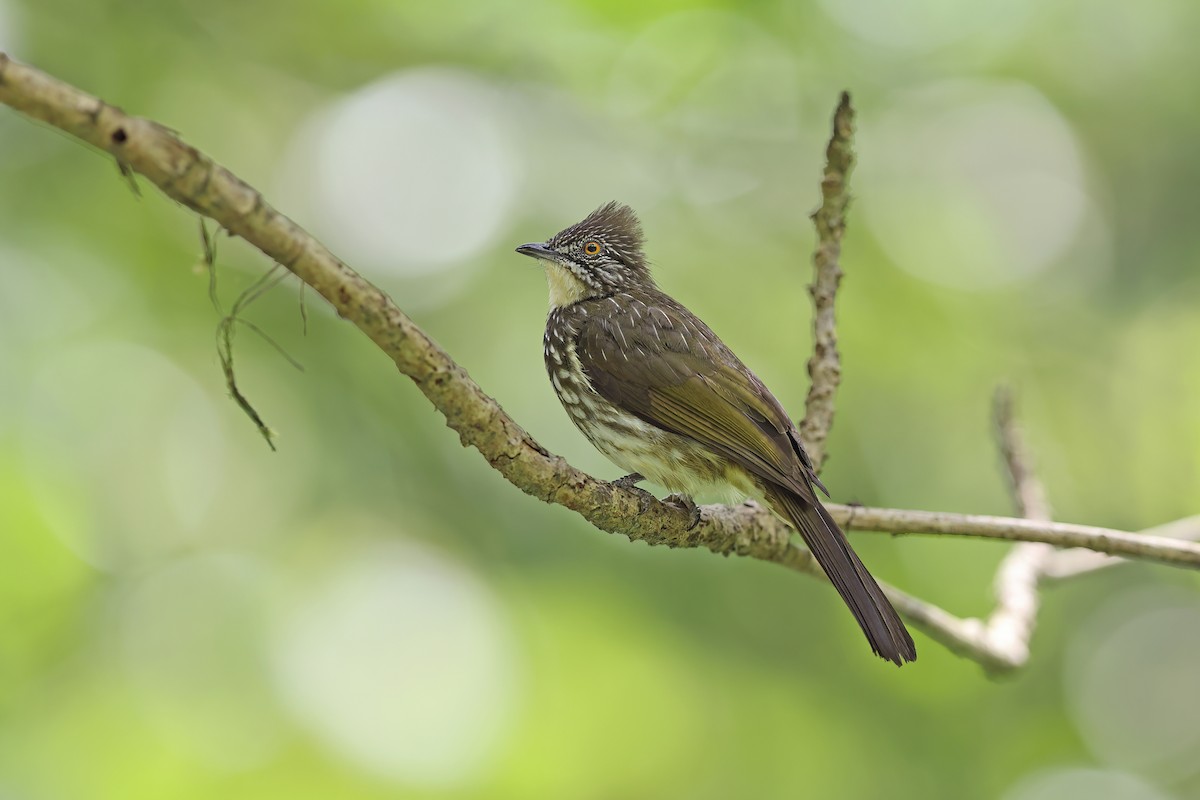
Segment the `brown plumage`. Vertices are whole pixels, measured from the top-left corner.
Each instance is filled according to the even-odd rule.
[[[852,612],[877,655],[898,664],[916,659],[914,643],[897,614],[816,496],[816,488],[824,489],[800,443],[794,423],[768,389],[698,317],[654,285],[642,254],[642,234],[631,209],[611,203],[542,244],[523,245],[517,251],[543,259],[551,288],[551,307],[545,335],[545,361],[554,388],[574,422],[599,450],[621,467],[688,496],[713,488],[764,500],[772,510],[796,528]]]

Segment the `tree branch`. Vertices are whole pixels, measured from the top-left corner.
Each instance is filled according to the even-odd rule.
[[[820,574],[809,553],[791,543],[791,529],[756,504],[702,507],[702,522],[690,529],[687,513],[661,503],[643,491],[618,487],[592,478],[545,450],[379,289],[353,271],[304,230],[269,205],[260,193],[157,122],[138,118],[0,53],[0,102],[57,127],[113,156],[124,173],[139,172],[168,196],[241,237],[315,289],[344,318],[360,329],[430,401],[466,446],[474,447],[505,479],[529,495],[571,509],[602,530],[654,545],[705,548],[724,556],[733,553],[775,563],[810,574]],[[834,505],[829,510],[845,527],[900,533],[923,532],[1045,542],[1057,545],[1090,547],[1101,552],[1191,566],[1200,565],[1200,547],[1186,542],[1083,526],[1002,518]],[[817,392],[809,395],[806,444],[816,463],[820,461],[832,416],[838,373],[832,302],[836,286],[838,245],[844,228],[845,180],[852,163],[849,141],[852,117],[847,97],[843,97],[829,151],[830,161],[822,187],[826,202],[815,216],[821,241],[814,261],[818,283],[834,280],[831,289],[814,288],[818,350],[812,370]],[[986,655],[971,649],[949,614],[891,588],[888,593],[911,621],[951,648],[987,663]]]
[[[845,230],[845,211],[849,201],[848,181],[854,165],[853,136],[854,112],[848,92],[843,92],[834,115],[832,132],[826,153],[826,165],[821,183],[822,204],[811,216],[819,237],[813,256],[814,278],[809,290],[813,305],[813,353],[806,366],[812,382],[806,398],[806,413],[799,426],[799,436],[818,474],[825,458],[825,443],[832,426],[835,408],[834,400],[841,376],[840,357],[837,347],[835,299],[843,274],[839,265],[841,243]]]

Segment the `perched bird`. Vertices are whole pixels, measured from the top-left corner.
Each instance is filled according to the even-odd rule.
[[[816,495],[815,486],[824,491],[790,417],[769,390],[704,323],[680,303],[658,289],[648,270],[639,220],[630,207],[611,202],[542,243],[522,244],[516,251],[541,260],[548,280],[550,307],[544,338],[545,365],[556,393],[576,426],[605,456],[630,474],[620,481],[629,486],[645,478],[687,497],[712,490],[759,499],[797,530],[853,614],[877,655],[898,664],[916,659],[915,645],[898,615]]]

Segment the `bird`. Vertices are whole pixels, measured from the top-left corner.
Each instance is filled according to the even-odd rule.
[[[875,654],[898,665],[916,660],[915,644],[895,610],[818,497],[817,488],[828,496],[788,414],[767,387],[698,316],[656,286],[645,256],[641,223],[631,207],[612,201],[542,242],[522,244],[515,251],[539,260],[547,277],[550,304],[544,336],[544,362],[553,388],[572,422],[603,455],[629,474],[615,482],[628,488],[645,479],[667,488],[690,513],[693,527],[700,517],[692,497],[704,493],[757,499],[797,531],[856,619]]]

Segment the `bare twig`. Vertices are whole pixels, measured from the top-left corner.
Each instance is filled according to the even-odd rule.
[[[1102,553],[1146,560],[1177,566],[1200,568],[1200,545],[1177,538],[1170,538],[1144,533],[1131,533],[1094,526],[993,516],[826,504],[834,519],[846,529],[904,534],[961,536],[1013,541],[1042,542],[1059,547],[1082,547]]]
[[[985,641],[994,652],[1004,655],[1006,660],[1015,667],[1027,662],[1040,603],[1039,584],[1044,568],[1057,552],[1054,547],[1046,543],[1022,542],[1012,548],[1001,563],[995,580],[996,608],[986,622]],[[1015,417],[1011,392],[1005,387],[1000,387],[995,394],[994,417],[1001,453],[1010,482],[1014,503],[1019,513],[1027,519],[1048,522],[1052,515],[1044,487],[1034,474],[1032,461]]]
[[[1054,557],[1044,568],[1043,575],[1046,580],[1059,581],[1076,577],[1118,565],[1130,563],[1127,559],[1082,548],[1076,548],[1057,552]],[[1200,540],[1200,516],[1193,516],[1173,521],[1144,531],[1143,535],[1149,535],[1163,538],[1193,541]]]
[[[1032,466],[1033,462],[1015,417],[1012,393],[1006,386],[997,388],[994,398],[993,418],[998,438],[999,448],[1009,481],[1015,507],[1019,515],[1030,520],[1048,521],[1053,517],[1043,484],[1037,479]]]
[[[960,618],[933,604],[911,596],[885,585],[885,592],[898,611],[914,626],[955,654],[971,659],[992,672],[1001,672],[1013,669],[1021,665],[1008,661],[1004,653],[997,651],[989,642],[985,625],[981,620],[973,618]]]
[[[816,575],[812,555],[790,543],[791,529],[756,504],[702,507],[701,523],[691,528],[688,513],[663,504],[641,490],[624,488],[593,479],[544,449],[381,291],[345,265],[303,229],[270,206],[260,193],[156,122],[127,115],[119,109],[0,53],[0,101],[34,118],[45,121],[112,155],[122,166],[146,177],[167,195],[242,237],[317,291],[343,317],[360,329],[426,396],[466,446],[473,446],[505,479],[528,494],[575,511],[598,528],[652,544],[674,547],[703,547],[716,553],[748,556]],[[1043,542],[1063,546],[1083,546],[1107,553],[1195,567],[1200,564],[1200,547],[1186,542],[1082,526],[1003,518],[834,505],[829,510],[845,527],[901,533],[924,532]],[[987,663],[989,654],[969,648],[972,620],[957,620],[945,612],[891,588],[888,593],[913,622],[955,650]],[[819,381],[828,393],[809,400],[809,413],[818,438],[806,442],[818,463],[832,416],[837,354],[818,363],[835,371]],[[835,265],[845,203],[844,180],[851,161],[842,161],[840,185],[823,186],[842,200],[828,221]],[[849,103],[845,97],[834,137],[849,146]],[[829,333],[832,337],[832,304],[827,305]]]
[[[807,366],[811,381],[806,400],[806,413],[799,426],[800,438],[818,474],[825,459],[825,443],[832,426],[835,408],[835,396],[841,377],[840,357],[837,347],[835,300],[843,273],[839,265],[841,243],[845,230],[845,211],[849,201],[848,181],[855,162],[853,147],[854,113],[849,94],[843,91],[833,119],[833,129],[826,153],[826,165],[821,184],[822,204],[811,216],[819,237],[813,256],[814,278],[809,290],[813,305],[813,352]]]

